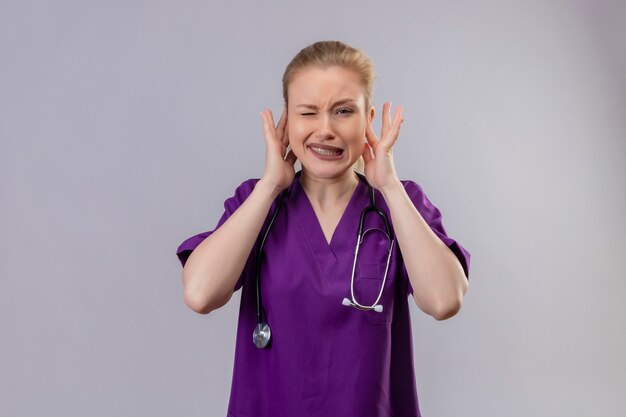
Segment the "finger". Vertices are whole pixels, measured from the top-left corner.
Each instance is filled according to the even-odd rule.
[[[286,123],[286,112],[284,108],[276,128],[276,135],[277,137],[282,139],[283,133]]]
[[[293,152],[291,149],[286,156],[284,161],[288,161],[291,165],[294,165],[297,159],[297,157]]]
[[[263,131],[264,131],[264,136],[267,136],[266,122],[265,115],[265,111],[262,111],[259,113],[261,118]]]
[[[374,147],[376,145],[374,144],[378,142],[378,139],[373,129],[369,120],[367,121],[366,122],[366,129],[365,134],[366,132],[366,138],[367,142],[370,146]]]
[[[383,106],[382,123],[381,134],[381,138],[382,138],[386,137],[388,133],[392,126],[390,114],[392,113],[390,112],[391,106],[391,102],[385,102]]]
[[[287,146],[289,143],[289,131],[287,122],[285,122],[285,126],[283,135],[281,141],[281,142],[283,146]]]
[[[266,110],[260,113],[262,118],[263,124],[264,136],[268,144],[273,141],[275,140],[275,132],[273,128],[272,130],[273,123],[269,118],[269,117]]]
[[[362,156],[366,164],[370,161],[374,159],[373,155],[372,154],[373,151],[371,147],[368,143],[365,143],[364,145],[364,149],[362,153]]]
[[[388,142],[390,147],[394,145],[398,138],[401,125],[404,120],[403,114],[402,116],[403,111],[403,107],[401,106],[395,109],[395,111],[393,124],[390,130],[388,138]]]

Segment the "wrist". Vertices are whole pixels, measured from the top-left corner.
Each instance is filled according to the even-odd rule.
[[[259,190],[263,195],[269,195],[273,199],[279,195],[282,190],[275,185],[268,182],[265,178],[261,178],[255,185],[255,190]]]
[[[380,189],[381,195],[382,193],[386,200],[389,194],[390,195],[395,194],[395,193],[404,191],[404,187],[400,180],[398,179],[394,181],[385,186]]]

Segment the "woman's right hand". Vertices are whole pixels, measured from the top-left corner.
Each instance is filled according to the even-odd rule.
[[[295,176],[295,172],[294,165],[297,158],[291,149],[285,158],[284,155],[289,142],[287,124],[287,114],[284,108],[282,114],[277,126],[275,128],[271,110],[264,110],[261,114],[263,122],[264,133],[266,145],[266,156],[264,173],[262,178],[266,183],[270,184],[280,191],[286,188],[292,183]]]

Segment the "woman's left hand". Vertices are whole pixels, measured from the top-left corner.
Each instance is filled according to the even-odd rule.
[[[390,112],[391,102],[385,102],[383,108],[381,134],[380,140],[374,132],[370,122],[366,119],[366,137],[367,141],[364,147],[363,156],[365,165],[364,171],[367,181],[375,188],[381,191],[385,188],[393,185],[399,182],[394,166],[392,149],[398,138],[400,127],[404,120],[402,113],[403,107],[396,107],[393,122],[391,121]]]

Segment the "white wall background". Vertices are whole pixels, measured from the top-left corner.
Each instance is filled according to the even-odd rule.
[[[2,1],[0,8],[0,416],[225,416],[230,388],[240,292],[224,308],[206,316],[196,314],[184,305],[176,246],[190,235],[213,228],[234,188],[246,178],[262,176],[265,151],[259,112],[268,107],[279,117],[282,104],[280,79],[287,62],[303,47],[317,40],[338,39],[364,50],[374,60],[379,76],[375,87],[376,129],[384,100],[405,107],[405,121],[393,155],[399,176],[417,181],[443,213],[446,230],[471,252],[470,287],[459,315],[437,323],[412,304],[416,375],[423,416],[623,416],[626,412],[625,310],[626,190],[626,56],[625,3],[617,1],[404,1],[228,2],[188,1]]]

